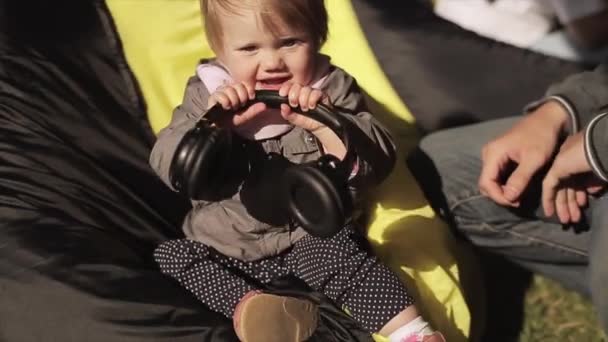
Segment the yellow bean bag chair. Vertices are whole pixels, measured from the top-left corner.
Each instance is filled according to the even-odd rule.
[[[459,249],[445,225],[430,208],[402,159],[392,174],[379,188],[368,235],[380,257],[394,269],[417,295],[419,305],[432,324],[443,332],[449,341],[466,341],[470,334],[471,315],[464,297],[460,279],[463,266],[458,257]],[[202,31],[198,0],[107,0],[108,5],[121,38],[130,68],[134,72],[147,104],[149,120],[155,132],[167,125],[173,108],[180,103],[187,78],[192,75],[199,58],[213,56]],[[346,0],[327,0],[330,19],[330,36],[322,51],[331,56],[333,62],[353,75],[368,94],[373,112],[392,129],[399,147],[399,156],[404,156],[416,144],[418,137],[413,125],[414,119],[391,86],[369,47],[350,2]],[[383,338],[375,337],[379,342]]]

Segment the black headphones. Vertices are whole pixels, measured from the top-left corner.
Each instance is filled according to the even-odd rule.
[[[285,204],[284,208],[276,208],[284,211],[311,235],[322,237],[331,237],[342,228],[353,209],[353,200],[348,182],[356,156],[350,145],[347,132],[340,116],[335,114],[326,106],[318,104],[315,109],[305,112],[298,108],[294,110],[323,124],[333,131],[343,142],[347,151],[343,161],[330,154],[323,155],[315,161],[299,164],[292,164],[286,169],[277,185],[281,187],[279,192],[282,197],[280,202]],[[194,128],[188,131],[179,143],[173,157],[170,169],[170,180],[175,190],[186,193],[191,199],[201,199],[209,201],[218,200],[225,197],[220,190],[227,180],[238,175],[240,168],[234,165],[240,161],[239,155],[242,151],[242,144],[238,142],[239,138],[231,130],[217,127],[212,124],[221,115],[225,115],[225,110],[218,104],[211,108],[202,119],[198,121]],[[288,104],[287,98],[280,96],[277,91],[258,90],[254,102],[264,102],[269,108],[279,108],[282,103]]]

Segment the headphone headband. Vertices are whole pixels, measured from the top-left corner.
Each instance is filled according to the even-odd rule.
[[[294,111],[319,122],[326,126],[335,133],[345,146],[346,150],[346,154],[341,163],[340,167],[344,173],[348,173],[344,176],[348,177],[351,171],[353,163],[355,162],[355,154],[350,145],[349,137],[346,131],[346,125],[340,114],[334,113],[334,110],[323,104],[319,103],[314,109],[305,112],[299,107],[291,107]],[[256,90],[254,100],[250,100],[246,105],[246,107],[258,102],[264,102],[269,108],[280,109],[281,104],[285,104],[289,105],[288,98],[279,95],[278,91],[268,90]],[[205,114],[204,118],[212,122],[217,121],[221,115],[225,115],[225,111],[218,103]]]

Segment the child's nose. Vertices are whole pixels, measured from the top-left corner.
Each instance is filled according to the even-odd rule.
[[[274,71],[281,70],[285,67],[284,61],[280,53],[276,52],[270,52],[264,55],[263,58],[262,64],[263,66],[265,71]]]

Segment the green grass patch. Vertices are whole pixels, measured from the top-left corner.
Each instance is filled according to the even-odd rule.
[[[567,290],[554,281],[537,275],[532,278],[531,284],[525,295],[523,324],[519,340],[523,342],[550,341],[571,341],[583,342],[607,341],[598,323],[592,306],[588,299],[575,292]]]

